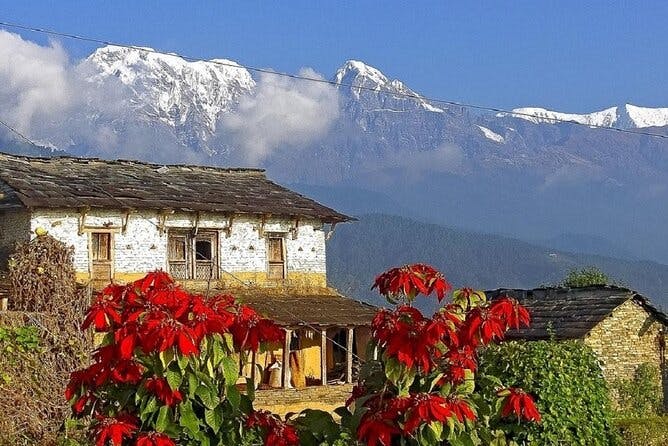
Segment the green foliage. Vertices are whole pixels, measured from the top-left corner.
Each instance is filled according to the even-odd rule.
[[[668,417],[650,417],[639,419],[637,418],[616,420],[615,423],[620,433],[622,440],[622,444],[626,446],[664,446],[668,444]]]
[[[631,418],[635,417],[640,418],[648,417],[654,415],[659,415],[663,412],[661,380],[658,368],[652,364],[648,363],[643,363],[636,368],[633,379],[627,380],[616,380],[612,386],[618,396],[619,412],[621,416]]]
[[[16,351],[24,353],[31,352],[37,352],[40,348],[39,330],[33,326],[23,326],[21,327],[0,327],[0,352],[4,355],[10,355]]]
[[[595,285],[603,285],[611,283],[610,278],[598,268],[594,266],[591,266],[580,269],[574,269],[568,272],[566,276],[559,284],[560,286],[571,287],[579,287]]]
[[[532,424],[514,432],[515,439],[519,444],[544,445],[607,445],[616,444],[616,435],[613,427],[608,390],[595,355],[589,348],[579,341],[537,341],[525,342],[512,341],[488,347],[481,357],[480,373],[500,377],[505,384],[520,386],[537,397],[537,405],[543,417],[541,424]],[[492,392],[494,387],[490,386],[485,391]],[[505,430],[513,426],[499,426]]]

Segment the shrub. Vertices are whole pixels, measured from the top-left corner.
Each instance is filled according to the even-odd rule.
[[[616,438],[613,425],[608,389],[595,355],[590,348],[579,341],[551,341],[513,341],[487,347],[482,356],[480,370],[482,374],[491,374],[510,384],[519,386],[536,395],[538,408],[543,416],[543,423],[529,425],[524,429],[514,433],[513,437],[517,442],[542,445],[564,444],[601,445],[616,444]]]
[[[616,420],[615,423],[619,431],[622,438],[622,443],[626,446],[664,446],[668,444],[668,417],[648,417],[641,419],[624,419]]]
[[[488,376],[491,393],[481,394],[478,390],[478,351],[486,345],[502,339],[509,328],[529,325],[528,311],[512,299],[502,298],[489,303],[483,293],[466,288],[454,292],[452,301],[444,305],[430,318],[411,305],[418,295],[436,295],[440,303],[451,287],[441,274],[427,265],[417,264],[392,269],[378,276],[374,285],[395,308],[379,310],[372,322],[372,347],[378,350],[378,360],[368,360],[362,367],[359,382],[345,408],[338,409],[343,427],[362,443],[370,446],[385,445],[508,445],[504,430],[496,427],[512,426],[512,430],[523,429],[526,422],[538,423],[542,420],[531,395],[519,388],[505,386],[493,376]]]
[[[656,415],[660,415],[663,411],[663,391],[661,385],[660,373],[657,367],[649,363],[643,363],[636,368],[633,378],[629,380],[616,380],[612,386],[616,394],[619,407],[618,412],[622,417],[633,418],[633,417],[642,418]]]
[[[62,397],[62,391],[67,382],[71,370],[87,363],[91,337],[77,329],[85,307],[89,304],[87,293],[76,286],[71,257],[72,251],[62,243],[46,235],[41,235],[30,241],[19,245],[10,262],[10,277],[12,285],[9,304],[10,311],[0,314],[0,414],[0,445],[53,445],[70,409]]]
[[[93,353],[94,361],[89,367],[72,372],[65,394],[71,405],[74,416],[87,418],[91,435],[99,446],[130,444],[145,446],[256,444],[295,446],[299,442],[295,428],[268,412],[252,410],[252,394],[242,394],[236,385],[248,351],[257,351],[265,342],[280,342],[284,336],[283,330],[248,307],[237,304],[231,296],[223,295],[207,298],[189,293],[176,285],[168,274],[158,271],[126,286],[110,284],[98,296],[86,314],[82,329],[90,327],[105,335],[101,344]],[[251,381],[246,387],[251,393],[254,386]]]

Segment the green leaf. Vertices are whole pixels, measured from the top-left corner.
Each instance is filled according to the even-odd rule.
[[[174,358],[174,352],[173,348],[169,348],[169,349],[159,353],[159,356],[163,369],[167,369],[168,366]]]
[[[235,384],[226,387],[226,396],[232,406],[236,410],[234,411],[238,410],[241,402],[241,395]]]
[[[195,393],[201,400],[205,407],[212,409],[216,407],[219,403],[219,399],[217,393],[217,389],[213,388],[213,389],[203,385],[200,385],[197,389]]]
[[[166,379],[169,385],[172,390],[176,390],[180,387],[182,380],[182,376],[180,371],[169,368],[166,373]]]
[[[223,358],[222,363],[223,369],[223,373],[225,380],[225,384],[228,386],[236,384],[239,375],[238,372],[238,365],[236,361],[233,357],[228,356]]]
[[[155,429],[159,432],[164,432],[169,424],[169,414],[170,408],[167,406],[162,406],[159,410],[155,425]]]
[[[187,430],[190,434],[194,436],[198,434],[200,426],[198,418],[193,409],[191,401],[187,401],[178,405],[180,415],[179,424]]]
[[[188,373],[187,375],[188,387],[188,394],[191,399],[195,396],[196,391],[200,384],[200,382],[196,375],[193,373]]]
[[[228,352],[233,352],[235,351],[233,338],[232,334],[228,333],[224,333],[223,336]]]
[[[218,336],[212,340],[211,344],[212,356],[212,360],[214,368],[218,367],[223,359],[226,355],[226,352],[222,344],[222,339],[219,339],[220,335],[216,335]]]
[[[190,357],[179,354],[178,353],[177,358],[179,367],[181,370],[185,370],[189,363],[189,358]]]
[[[213,409],[206,409],[204,415],[205,421],[209,427],[213,430],[216,435],[221,427],[223,422],[223,418],[224,414],[221,406],[220,405]]]

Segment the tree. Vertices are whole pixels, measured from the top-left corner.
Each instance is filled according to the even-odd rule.
[[[558,284],[559,286],[570,287],[580,287],[596,285],[604,285],[612,283],[609,277],[597,267],[593,266],[589,266],[581,269],[573,269],[567,273],[566,277]]]

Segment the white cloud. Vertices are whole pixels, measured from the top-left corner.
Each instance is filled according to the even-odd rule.
[[[260,163],[276,150],[281,148],[303,146],[325,135],[339,115],[338,91],[329,84],[286,78],[269,74],[261,75],[254,93],[242,98],[236,111],[223,116],[221,122],[223,131],[227,137],[231,138],[233,145],[241,148],[245,160],[251,163]],[[322,78],[311,69],[303,69],[298,73],[302,76]]]
[[[51,119],[69,109],[72,104],[73,92],[72,70],[66,53],[61,46],[53,42],[48,46],[43,46],[24,40],[20,36],[0,30],[0,63],[0,104],[3,118],[20,131],[30,134],[35,122]]]

